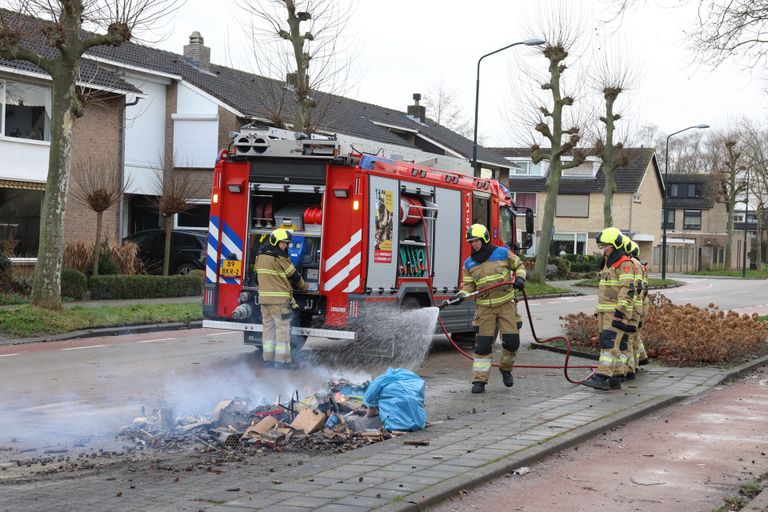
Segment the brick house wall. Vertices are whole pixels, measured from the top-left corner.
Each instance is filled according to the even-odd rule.
[[[125,97],[111,95],[97,98],[87,104],[84,116],[76,120],[73,127],[73,142],[72,151],[73,169],[82,161],[87,161],[88,157],[98,156],[99,160],[115,165],[113,170],[118,177],[122,159],[122,127]],[[73,197],[73,189],[78,186],[74,179],[70,178],[69,188],[64,223],[64,242],[85,241],[92,243],[95,239],[96,221],[97,213],[81,203]],[[119,213],[117,204],[103,213],[102,239],[108,239],[112,243],[119,241],[118,217]]]

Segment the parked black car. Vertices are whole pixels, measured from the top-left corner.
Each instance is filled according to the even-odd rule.
[[[172,234],[169,272],[173,274],[185,274],[193,270],[204,268],[207,246],[207,232],[186,230],[173,230]],[[154,274],[162,274],[163,264],[163,256],[165,244],[165,229],[150,229],[138,232],[123,239],[123,242],[131,242],[137,244],[139,257],[143,262],[147,273]]]

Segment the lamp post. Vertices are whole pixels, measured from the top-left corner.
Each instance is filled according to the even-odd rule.
[[[481,56],[477,63],[476,86],[474,118],[473,143],[472,154],[472,163],[473,173],[476,172],[477,160],[477,143],[478,121],[479,94],[480,76],[480,65],[482,60],[487,57],[507,49],[518,45],[535,46],[541,45],[546,43],[545,39],[535,38],[525,40],[511,44]]]
[[[668,194],[667,187],[667,179],[669,163],[669,139],[673,136],[691,129],[704,129],[709,128],[709,124],[699,124],[697,125],[693,125],[670,134],[666,137],[665,154],[664,188],[663,193],[663,219],[662,226],[663,230],[662,253],[662,259],[661,263],[662,271],[662,279],[666,279],[666,266],[667,232],[667,198]]]
[[[742,278],[746,278],[747,244],[748,214],[749,202],[748,204],[749,186],[749,169],[747,169],[746,174],[745,208],[744,225],[744,229],[742,249]]]

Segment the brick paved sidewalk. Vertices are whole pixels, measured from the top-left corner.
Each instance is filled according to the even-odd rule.
[[[171,476],[133,474],[135,489],[130,489],[124,480],[95,475],[72,481],[43,481],[26,485],[0,486],[0,510],[55,510],[63,506],[62,493],[66,493],[67,508],[74,510],[232,511],[257,510],[284,511],[316,511],[414,510],[521,466],[527,466],[547,455],[663,406],[702,392],[742,372],[768,362],[768,357],[730,371],[707,368],[655,368],[646,372],[620,392],[603,393],[580,387],[556,398],[544,398],[527,407],[465,416],[408,436],[408,440],[429,439],[429,446],[404,445],[404,438],[397,438],[345,454],[315,458],[301,466],[281,469],[264,478],[247,464],[218,475],[207,473],[182,473],[180,481],[174,481]]]

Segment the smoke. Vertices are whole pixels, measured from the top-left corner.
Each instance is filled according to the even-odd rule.
[[[172,408],[176,417],[193,416],[208,417],[221,400],[239,398],[254,407],[280,402],[286,404],[297,390],[300,399],[327,388],[329,381],[343,378],[353,383],[361,383],[370,380],[390,367],[418,368],[428,353],[438,315],[437,307],[405,311],[394,308],[380,308],[375,315],[366,316],[363,336],[353,342],[311,343],[312,349],[293,354],[300,369],[285,371],[265,368],[255,353],[222,358],[196,366],[185,373],[172,373],[165,376],[145,376],[146,382],[128,373],[114,372],[122,377],[110,380],[108,385],[101,381],[92,385],[97,388],[86,397],[53,388],[44,395],[28,393],[12,398],[0,397],[0,458],[17,458],[19,451],[29,450],[32,456],[42,455],[47,450],[67,449],[73,451],[101,448],[118,450],[126,445],[115,437],[121,426],[130,425],[135,417],[149,415],[159,408]],[[101,367],[102,374],[112,374],[106,360]]]

